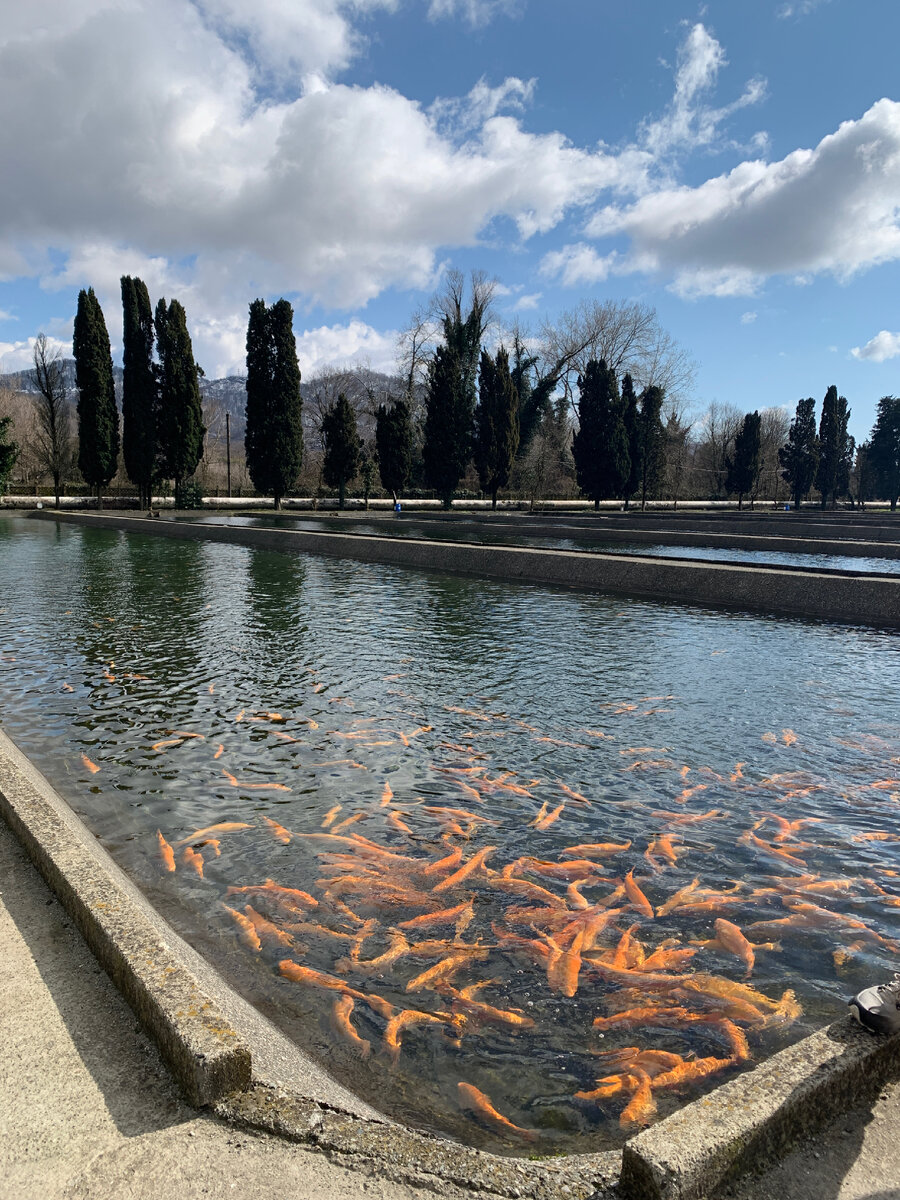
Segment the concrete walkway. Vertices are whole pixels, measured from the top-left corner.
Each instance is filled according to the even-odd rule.
[[[0,1200],[183,1200],[231,1196],[247,1200],[434,1200],[434,1193],[348,1170],[330,1159],[276,1139],[243,1133],[183,1105],[152,1045],[4,824],[0,821]],[[719,1193],[721,1200],[900,1200],[900,1089],[894,1088],[868,1109],[841,1117],[830,1130],[761,1178]],[[455,1200],[463,1194],[441,1184],[440,1196]]]

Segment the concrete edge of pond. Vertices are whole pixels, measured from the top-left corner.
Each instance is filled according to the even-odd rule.
[[[620,1190],[625,1200],[700,1200],[716,1187],[734,1177],[763,1166],[782,1156],[794,1142],[817,1131],[841,1113],[874,1096],[887,1081],[900,1077],[900,1036],[884,1037],[867,1032],[848,1016],[792,1045],[631,1139],[624,1147]]]
[[[138,908],[106,860],[108,856],[93,840],[71,810],[8,738],[0,730],[0,813],[76,924],[90,948],[155,1042],[190,1104],[209,1105],[227,1093],[250,1085],[251,1053],[223,1013],[173,951],[163,929]]]
[[[43,510],[29,514],[33,518],[189,540],[200,540],[314,554],[454,574],[602,592],[663,602],[708,606],[778,615],[886,627],[900,627],[900,577],[848,572],[815,572],[769,565],[726,565],[708,561],[471,543],[264,528],[255,528],[157,520],[120,515]]]

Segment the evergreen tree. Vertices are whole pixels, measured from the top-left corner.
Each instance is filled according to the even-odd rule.
[[[80,290],[74,324],[73,349],[79,398],[77,406],[79,441],[79,467],[86,482],[98,494],[98,503],[102,508],[102,492],[116,474],[119,446],[119,430],[109,338],[102,311],[93,289]]]
[[[12,418],[4,415],[0,420],[0,498],[4,494],[8,481],[19,452],[18,445],[12,440],[11,435]]]
[[[151,506],[152,484],[156,473],[157,451],[158,392],[153,363],[154,331],[153,314],[147,287],[140,278],[123,276],[121,282],[123,309],[123,359],[124,363],[122,405],[123,428],[122,441],[124,465],[129,478],[138,489],[142,508]]]
[[[498,491],[508,486],[511,469],[519,443],[518,397],[510,374],[508,353],[501,346],[494,360],[486,351],[482,351],[479,376],[479,398],[475,414],[475,459],[483,491],[491,493],[492,508],[496,509]]]
[[[852,453],[847,427],[850,413],[846,399],[838,396],[837,389],[834,385],[828,388],[824,399],[819,431],[819,456],[816,483],[821,492],[821,507],[826,508],[829,495],[834,508],[838,494],[846,494]]]
[[[396,505],[400,494],[408,485],[412,467],[412,429],[409,406],[405,400],[399,399],[389,408],[382,403],[377,410],[375,431],[378,467],[382,486],[391,493]]]
[[[158,391],[158,416],[157,435],[162,476],[174,480],[177,505],[185,482],[194,474],[202,456],[205,428],[203,424],[198,372],[187,327],[185,309],[176,299],[167,304],[161,298],[156,307],[155,328],[159,362],[157,369]]]
[[[361,444],[357,428],[356,416],[344,393],[340,393],[336,402],[330,406],[323,417],[321,429],[324,448],[323,477],[327,486],[339,488],[339,508],[344,509],[346,486],[359,472]]]
[[[598,509],[600,499],[611,499],[622,495],[630,473],[630,458],[621,402],[615,372],[608,368],[604,360],[590,360],[578,382],[579,391],[578,410],[579,428],[574,437],[572,447],[578,484]]]
[[[425,404],[426,414],[424,429],[423,460],[425,483],[440,495],[445,509],[451,508],[453,492],[466,468],[470,453],[475,393],[470,392],[461,367],[459,353],[453,341],[449,341],[438,347],[429,367]]]
[[[289,302],[282,298],[269,308],[262,299],[251,302],[247,336],[247,390],[245,449],[248,469],[255,488],[260,493],[273,493],[275,510],[281,509],[281,499],[295,484],[302,466],[303,452],[301,380],[293,331],[293,311]]]
[[[519,457],[524,457],[533,438],[540,428],[543,420],[550,409],[550,400],[558,384],[558,376],[552,373],[541,378],[531,379],[539,358],[529,354],[518,333],[514,337],[512,363],[510,371],[512,382],[518,396],[519,443],[517,453]]]
[[[375,482],[377,471],[377,465],[373,446],[361,443],[359,475],[362,481],[365,508],[368,512],[371,492]]]
[[[815,424],[815,399],[809,397],[798,402],[794,419],[791,423],[787,443],[779,449],[778,455],[783,477],[790,487],[795,509],[799,510],[803,500],[815,482],[819,456],[819,445]]]
[[[632,496],[637,492],[641,484],[642,470],[641,430],[637,396],[635,392],[631,374],[626,372],[622,382],[621,398],[623,410],[623,421],[628,442],[630,465],[629,473],[623,489],[626,510]]]
[[[759,475],[761,443],[761,418],[757,410],[745,415],[740,429],[735,438],[733,454],[727,458],[726,489],[730,494],[737,493],[739,497],[739,511],[742,507],[743,496],[748,493],[752,493]]]
[[[889,499],[891,510],[895,512],[900,494],[900,398],[886,396],[879,399],[876,418],[870,437],[868,457],[879,493]]]
[[[639,438],[641,509],[645,509],[647,499],[652,497],[658,489],[665,466],[666,433],[661,418],[664,390],[657,386],[650,386],[644,390],[641,396],[638,428]]]

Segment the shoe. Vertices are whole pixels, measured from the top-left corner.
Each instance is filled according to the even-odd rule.
[[[888,984],[871,987],[863,990],[853,999],[848,1002],[852,1013],[857,1021],[872,1032],[890,1035],[900,1031],[900,973],[895,973],[892,981]]]

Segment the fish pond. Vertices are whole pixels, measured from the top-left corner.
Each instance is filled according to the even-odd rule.
[[[478,526],[461,526],[435,520],[423,521],[409,516],[399,520],[345,516],[338,518],[230,515],[218,514],[213,516],[192,516],[178,519],[210,524],[293,529],[317,532],[340,532],[371,536],[383,536],[473,542],[484,544],[525,545],[538,548],[686,559],[754,565],[771,565],[893,575],[900,574],[900,559],[789,551],[745,549],[719,545],[697,546],[615,541],[603,541],[596,533],[580,536],[576,527],[562,528],[558,536],[530,532],[527,525],[508,522],[483,522]]]
[[[894,633],[719,612],[322,558],[4,517],[0,521],[0,713],[3,725],[165,916],[239,990],[343,1082],[395,1119],[506,1154],[547,1154],[605,1149],[842,1013],[847,996],[894,970],[900,941],[900,654]]]

